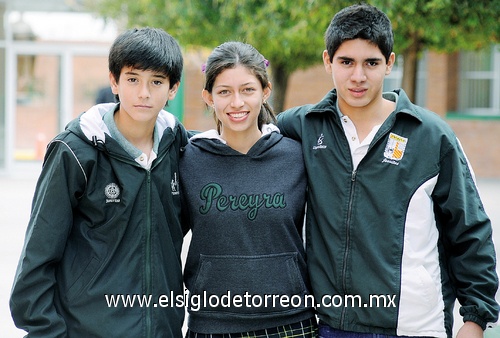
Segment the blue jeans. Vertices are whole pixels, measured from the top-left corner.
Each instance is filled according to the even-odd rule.
[[[380,334],[366,333],[352,332],[335,329],[326,324],[319,322],[319,338],[399,338],[403,337],[403,336],[397,336]],[[404,336],[404,337],[409,338],[425,338],[423,337],[410,337]]]

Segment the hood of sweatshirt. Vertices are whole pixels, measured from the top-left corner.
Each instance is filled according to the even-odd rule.
[[[107,112],[114,111],[118,108],[119,103],[102,103],[94,106],[80,115],[80,117],[70,122],[65,129],[67,129],[80,137],[80,138],[85,139],[93,143],[106,143],[106,137],[111,138],[111,134],[103,119],[104,116]],[[175,116],[162,109],[158,115],[155,127],[160,137],[167,128],[174,128],[176,121]]]
[[[273,124],[265,124],[262,128],[262,136],[250,149],[247,154],[243,154],[229,147],[226,142],[215,129],[210,130],[197,134],[190,138],[190,144],[203,150],[214,154],[228,156],[242,156],[259,157],[278,143],[283,136],[279,133],[279,129]]]

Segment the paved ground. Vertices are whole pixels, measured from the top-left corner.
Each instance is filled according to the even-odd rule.
[[[11,319],[8,304],[8,299],[19,255],[22,248],[25,230],[29,215],[32,196],[41,165],[39,162],[18,162],[10,175],[0,174],[0,234],[0,289],[0,336],[11,338],[23,337],[23,331],[16,329]],[[500,180],[488,179],[479,179],[478,184],[486,210],[493,221],[495,242],[500,244],[500,209],[498,205],[500,197]],[[487,331],[486,338],[500,338],[500,328]],[[459,318],[457,322],[462,323]]]

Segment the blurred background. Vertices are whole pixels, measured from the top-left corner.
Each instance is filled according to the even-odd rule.
[[[213,119],[206,111],[201,96],[203,77],[201,67],[212,49],[227,40],[241,40],[252,44],[269,60],[273,86],[271,103],[277,113],[292,106],[318,102],[332,87],[331,77],[324,71],[321,55],[324,48],[323,35],[332,17],[340,8],[358,2],[343,0],[269,0],[265,1],[209,0],[0,0],[0,196],[6,204],[0,206],[0,227],[8,250],[0,267],[7,269],[0,283],[0,337],[20,337],[22,333],[14,328],[6,304],[29,213],[29,203],[47,143],[71,120],[97,102],[103,90],[109,88],[107,62],[107,53],[114,38],[126,28],[148,26],[163,28],[179,41],[183,49],[185,65],[180,92],[167,109],[178,117],[188,129],[205,130],[214,127]],[[455,1],[443,0],[374,0],[365,2],[375,5],[388,14],[392,22],[395,34],[396,66],[384,82],[384,90],[402,87],[416,103],[437,113],[452,126],[461,141],[478,178],[489,192],[489,198],[497,200],[500,191],[486,188],[500,187],[500,127],[500,0]],[[17,238],[13,240],[5,231],[15,232]]]
[[[269,60],[273,86],[272,103],[277,113],[292,106],[317,102],[332,86],[332,80],[323,70],[321,55],[324,48],[323,34],[334,13],[339,9],[356,1],[296,0],[243,1],[83,0],[0,0],[0,121],[0,172],[8,172],[15,161],[39,160],[43,157],[45,146],[68,122],[95,103],[99,90],[108,86],[107,53],[110,45],[117,34],[129,27],[148,26],[161,27],[178,39],[183,49],[186,64],[180,93],[168,109],[180,118],[188,129],[204,130],[213,127],[212,117],[207,114],[200,94],[203,80],[201,66],[212,49],[226,40],[241,40],[252,44]],[[500,0],[477,1],[417,0],[411,1],[376,0],[367,2],[376,5],[388,14],[393,24],[395,35],[396,66],[386,81],[384,90],[402,87],[416,103],[436,112],[449,122],[457,133],[478,175],[482,177],[500,177],[499,127],[500,123]]]

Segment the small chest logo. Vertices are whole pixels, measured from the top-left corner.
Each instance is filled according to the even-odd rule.
[[[171,181],[171,187],[172,195],[179,195],[179,184],[177,176],[177,173],[174,173],[174,177]]]
[[[119,203],[120,201],[119,197],[120,195],[120,190],[119,186],[115,183],[110,183],[105,187],[104,191],[106,198],[106,203]]]
[[[390,132],[388,139],[384,152],[384,158],[383,162],[398,165],[403,157],[406,147],[408,140],[407,138],[398,135]]]
[[[324,135],[325,134],[321,133],[317,140],[317,144],[314,146],[313,147],[314,150],[319,149],[323,149],[327,148],[327,146],[323,144],[324,140]]]

